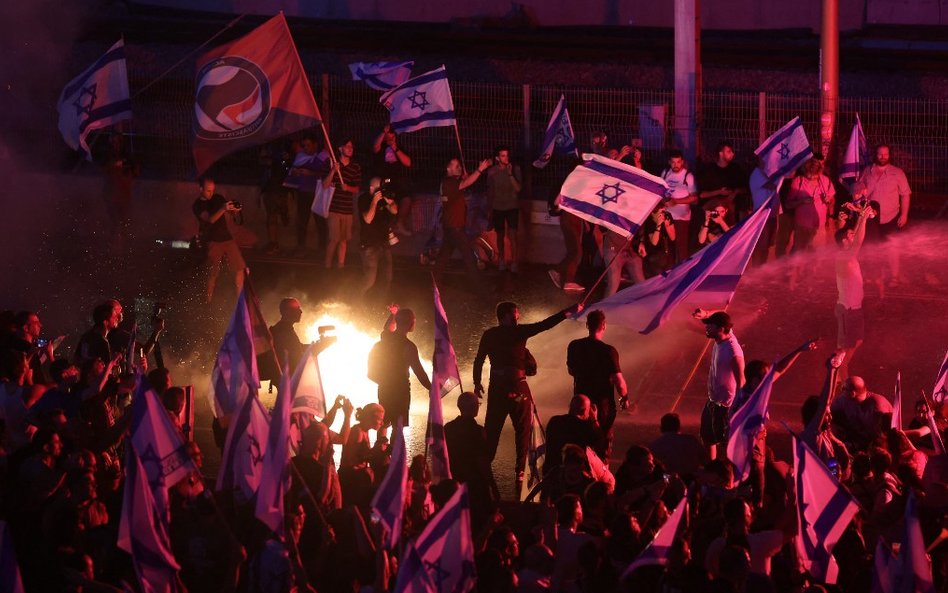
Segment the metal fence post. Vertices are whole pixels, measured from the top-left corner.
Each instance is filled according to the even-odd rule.
[[[762,144],[767,137],[766,112],[766,93],[760,91],[758,101],[758,145]]]

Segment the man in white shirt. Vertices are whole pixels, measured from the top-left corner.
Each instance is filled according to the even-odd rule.
[[[701,439],[708,448],[709,458],[714,459],[719,449],[722,457],[725,453],[726,447],[729,410],[739,389],[744,386],[744,354],[736,336],[732,331],[733,323],[729,315],[724,310],[711,313],[702,309],[697,309],[693,315],[706,325],[706,336],[713,341],[708,383],[708,400],[702,413],[700,431]]]
[[[686,168],[683,153],[679,150],[674,150],[669,153],[669,167],[663,170],[661,176],[669,186],[665,202],[666,210],[674,219],[677,263],[684,261],[690,255],[690,241],[691,237],[690,226],[692,205],[696,203],[698,199],[694,175]]]

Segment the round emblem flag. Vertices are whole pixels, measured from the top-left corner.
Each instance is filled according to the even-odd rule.
[[[245,58],[234,56],[225,56],[207,63],[199,72],[197,77],[194,126],[196,137],[207,140],[228,140],[248,136],[256,132],[266,120],[271,110],[270,82],[262,69]]]

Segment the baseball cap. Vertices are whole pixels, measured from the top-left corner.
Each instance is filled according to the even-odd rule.
[[[733,324],[730,316],[725,311],[718,311],[701,320],[705,324],[714,324],[724,329],[728,330],[732,328]]]

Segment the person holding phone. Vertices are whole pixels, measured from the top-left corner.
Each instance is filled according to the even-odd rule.
[[[510,248],[509,255],[511,272],[518,273],[517,240],[517,233],[519,226],[519,194],[522,188],[522,177],[520,168],[511,163],[509,147],[501,146],[495,152],[494,163],[487,172],[488,202],[492,212],[491,223],[497,234],[497,241],[500,271],[504,271],[506,267],[505,239],[509,239]]]

